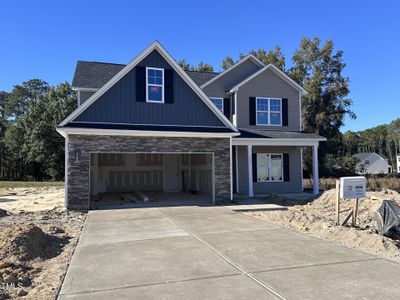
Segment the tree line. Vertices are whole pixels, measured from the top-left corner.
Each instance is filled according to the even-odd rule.
[[[52,87],[45,81],[38,79],[33,79],[14,86],[11,92],[0,91],[0,179],[32,180],[62,180],[64,176],[64,139],[56,131],[57,125],[76,108],[77,102],[76,94],[67,82]]]
[[[356,153],[363,152],[375,152],[388,158],[389,164],[395,168],[396,164],[396,155],[400,155],[400,117],[390,123],[378,126],[361,131],[356,132],[350,131],[346,131],[343,135],[343,150],[346,155],[350,156]]]
[[[52,180],[59,180],[63,178],[64,172],[64,140],[55,130],[58,124],[76,108],[76,95],[67,82],[51,87],[47,82],[37,79],[32,79],[21,84],[15,85],[11,92],[0,91],[0,178],[19,179]],[[343,137],[340,131],[346,116],[352,118],[356,117],[351,109],[352,101],[348,96],[349,92],[349,78],[343,75],[345,64],[343,60],[343,51],[335,49],[332,39],[322,43],[319,38],[305,38],[301,40],[298,48],[290,58],[290,66],[279,45],[270,50],[261,49],[248,51],[265,64],[271,63],[285,72],[293,79],[307,90],[308,94],[303,97],[302,115],[304,130],[308,132],[316,133],[328,138],[327,143],[322,143],[320,149],[320,175],[330,175],[334,167],[340,166],[347,167],[348,162],[344,159],[347,150],[343,145]],[[214,70],[210,64],[200,62],[197,66],[193,66],[181,59],[178,63],[186,70],[209,72]],[[236,59],[228,56],[221,63],[221,69],[226,69],[247,55],[240,53]],[[305,151],[305,159],[306,169],[311,170],[311,151]]]

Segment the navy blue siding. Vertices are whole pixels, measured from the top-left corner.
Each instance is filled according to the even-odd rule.
[[[162,104],[156,103],[136,102],[136,87],[135,68],[129,72],[111,88],[106,92],[81,114],[77,117],[75,121],[80,122],[102,122],[119,123],[142,124],[163,124],[168,125],[225,126],[218,118],[183,80],[176,72],[174,72],[173,81],[173,104],[166,103]],[[146,66],[172,69],[165,59],[155,50],[139,63],[140,66]]]

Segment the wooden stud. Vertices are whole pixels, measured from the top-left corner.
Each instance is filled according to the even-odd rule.
[[[341,224],[341,226],[344,226],[348,221],[353,214],[353,210],[351,210]]]
[[[356,222],[358,211],[359,200],[360,199],[356,198],[354,203],[354,207],[352,211],[352,226],[354,227],[356,226]]]
[[[338,180],[336,180],[336,225],[339,225],[340,223],[340,181]]]

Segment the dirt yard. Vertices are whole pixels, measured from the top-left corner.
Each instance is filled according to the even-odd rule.
[[[353,228],[349,226],[335,226],[335,213],[336,197],[335,190],[333,189],[325,192],[313,201],[300,205],[295,205],[290,201],[286,201],[275,196],[267,200],[279,204],[287,206],[287,211],[252,212],[246,213],[252,216],[266,221],[275,224],[331,241],[400,263],[400,241],[381,236],[375,232],[374,227],[373,215],[380,206],[383,200],[393,200],[400,201],[400,194],[392,190],[386,190],[379,192],[367,192],[367,199],[360,200],[359,213],[357,220],[357,227]],[[341,219],[342,221],[353,206],[354,201],[341,200]],[[348,224],[352,224],[350,220]]]
[[[64,194],[63,185],[47,185],[16,187],[11,186],[3,187],[0,181],[0,299],[54,299],[60,286],[68,266],[71,257],[80,236],[81,228],[86,217],[86,213],[74,212],[69,212],[63,209]]]
[[[42,211],[47,209],[60,208],[64,208],[64,187],[62,183],[49,183],[23,182],[19,183],[7,182],[0,182],[0,208],[10,211]]]

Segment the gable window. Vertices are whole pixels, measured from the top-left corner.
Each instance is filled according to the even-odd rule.
[[[256,97],[256,124],[261,125],[282,126],[282,99],[278,98],[272,98]]]
[[[278,153],[278,154],[257,153],[257,182],[283,182],[283,154]]]
[[[158,68],[147,67],[146,70],[146,102],[164,103],[164,69]]]
[[[223,98],[214,97],[210,97],[210,99],[214,104],[223,114],[224,111],[223,103],[224,104]]]

